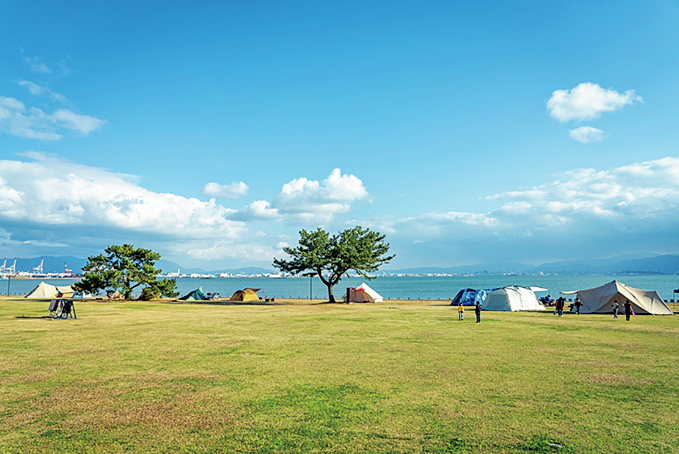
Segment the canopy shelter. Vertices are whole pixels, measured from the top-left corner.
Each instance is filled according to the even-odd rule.
[[[262,289],[245,288],[245,289],[236,291],[228,301],[259,301],[259,297],[256,293]]]
[[[179,298],[179,300],[192,301],[198,301],[207,300],[208,298],[204,295],[203,291],[202,286],[197,289],[190,292],[186,295],[182,297]]]
[[[631,303],[634,314],[673,315],[673,313],[656,291],[643,290],[630,287],[616,280],[599,287],[585,290],[569,291],[560,293],[569,295],[576,294],[582,304],[580,313],[596,313],[600,314],[613,312],[612,303],[616,299],[622,308],[628,299]]]
[[[59,291],[57,287],[46,283],[41,281],[36,287],[24,296],[24,298],[37,299],[50,299],[58,297]]]
[[[484,304],[483,303],[489,293],[495,289],[475,289],[467,288],[459,291],[453,299],[451,303],[452,306],[459,306],[460,304],[464,306],[475,306],[478,300],[479,304]]]
[[[529,287],[510,286],[493,290],[489,293],[482,305],[482,309],[490,311],[515,311],[538,310],[545,310],[544,306],[539,302],[533,290]]]
[[[61,298],[73,298],[74,296],[74,289],[70,286],[56,286],[56,288],[58,292],[58,297]]]
[[[347,288],[349,298],[347,300],[347,294],[345,294],[343,298],[345,302],[370,302],[372,303],[383,302],[383,297],[365,283],[362,283],[361,285],[355,288]]]

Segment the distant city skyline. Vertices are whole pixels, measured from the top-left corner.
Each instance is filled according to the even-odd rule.
[[[99,254],[107,245],[127,243],[155,250],[164,258],[191,268],[220,269],[253,266],[271,268],[272,257],[283,257],[282,247],[296,244],[299,230],[321,227],[333,233],[358,224],[385,233],[396,257],[388,268],[445,267],[492,262],[540,263],[639,254],[677,254],[679,226],[679,88],[678,84],[679,4],[670,2],[478,2],[473,4],[382,2],[309,3],[165,2],[160,6],[127,2],[75,5],[69,2],[8,3],[0,9],[0,258]]]

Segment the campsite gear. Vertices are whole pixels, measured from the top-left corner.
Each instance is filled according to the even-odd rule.
[[[374,303],[383,302],[382,296],[380,295],[366,284],[367,283],[363,283],[355,288],[347,288],[347,293],[343,297],[344,302],[350,303],[351,302],[369,302]],[[347,294],[349,296],[347,299]]]
[[[483,305],[483,309],[489,311],[514,311],[537,310],[544,310],[545,308],[540,303],[535,295],[534,291],[540,291],[544,290],[537,287],[508,286],[493,290],[486,298]]]
[[[202,286],[197,289],[190,292],[186,295],[182,297],[179,298],[179,300],[190,301],[194,301],[207,300],[208,298],[204,295]]]
[[[48,308],[50,313],[50,317],[54,317],[58,308],[59,304],[59,301],[55,299],[51,300]]]
[[[633,312],[641,314],[664,315],[673,315],[673,313],[656,291],[636,289],[615,280],[600,287],[590,289],[562,292],[564,294],[576,294],[582,303],[581,313],[585,314],[590,313],[609,314],[613,311],[612,302],[617,299],[618,300],[628,299],[631,303]]]
[[[50,316],[55,319],[58,318],[67,319],[70,317],[74,319],[77,319],[74,303],[71,301],[61,299],[59,300],[52,300],[49,307],[50,311]]]
[[[245,288],[245,289],[236,291],[228,301],[259,301],[259,297],[256,293],[262,289]]]
[[[486,298],[489,293],[496,289],[477,289],[467,288],[459,291],[456,295],[451,302],[451,306],[457,306],[461,304],[468,306],[474,306],[478,300],[482,305]]]

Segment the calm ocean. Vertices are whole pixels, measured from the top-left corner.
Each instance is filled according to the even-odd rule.
[[[650,276],[615,276],[594,275],[590,276],[480,276],[458,277],[379,277],[367,283],[385,298],[392,299],[452,299],[459,290],[465,288],[492,288],[510,285],[533,286],[546,288],[552,297],[564,291],[593,288],[609,282],[615,279],[632,287],[649,290],[656,290],[666,302],[676,297],[672,290],[679,288],[679,276],[670,275]],[[184,278],[177,281],[178,291],[183,295],[190,291],[202,286],[204,292],[218,293],[223,297],[232,295],[234,291],[248,287],[253,288],[261,288],[259,295],[263,297],[296,298],[308,298],[310,294],[310,278],[290,278],[282,279],[260,278],[240,278],[198,279]],[[25,294],[38,284],[40,280],[16,280],[12,279],[9,290],[13,294]],[[344,293],[346,287],[356,287],[364,281],[360,278],[343,279],[334,289],[335,298],[339,299]],[[327,298],[327,290],[318,278],[313,278],[313,298]],[[76,281],[70,280],[44,280],[52,285],[69,285]],[[0,284],[0,294],[7,294],[9,281],[3,280]],[[538,293],[539,298],[547,293]]]

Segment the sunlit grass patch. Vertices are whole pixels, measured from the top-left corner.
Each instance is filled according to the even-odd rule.
[[[675,317],[638,317],[626,326],[605,316],[555,317],[550,313],[484,313],[480,326],[469,320],[459,322],[454,308],[422,302],[394,302],[366,305],[207,305],[140,303],[77,303],[79,320],[61,324],[38,318],[16,319],[17,314],[38,317],[47,308],[26,301],[0,302],[0,452],[372,452],[397,453],[593,452],[676,452],[679,436],[676,411],[679,401],[679,338]]]

